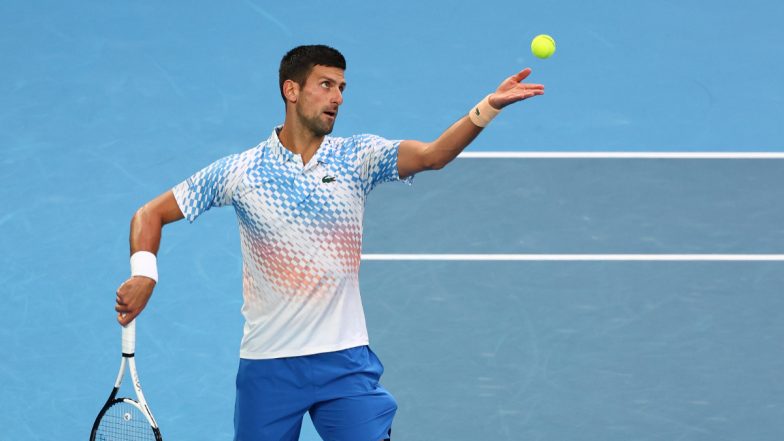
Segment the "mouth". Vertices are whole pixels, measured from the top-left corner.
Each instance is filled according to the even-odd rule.
[[[337,115],[337,111],[324,111],[323,113],[333,120],[335,120]]]

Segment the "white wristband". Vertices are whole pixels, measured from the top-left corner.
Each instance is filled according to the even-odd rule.
[[[489,102],[489,94],[473,108],[468,115],[471,121],[478,127],[486,127],[494,117],[495,117],[502,111],[491,106]]]
[[[157,283],[158,279],[157,262],[157,258],[153,253],[146,251],[138,251],[131,256],[130,260],[132,276],[144,276],[152,279]]]

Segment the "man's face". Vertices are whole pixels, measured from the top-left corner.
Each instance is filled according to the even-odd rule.
[[[342,93],[346,85],[343,69],[316,65],[311,71],[304,84],[301,86],[299,96],[295,105],[295,110],[301,122],[317,136],[324,136],[332,132],[339,108],[343,101]]]

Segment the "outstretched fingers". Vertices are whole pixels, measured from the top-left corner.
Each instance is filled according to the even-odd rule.
[[[535,84],[522,83],[515,85],[517,86],[508,92],[512,95],[520,99],[530,98],[531,97],[544,94],[544,85],[540,84]]]
[[[545,94],[543,90],[519,90],[521,91],[516,91],[508,97],[508,101],[511,105],[511,103],[520,101],[536,96]]]
[[[544,85],[542,84],[524,84],[522,88],[524,91],[533,93],[537,95],[540,95],[544,93]]]

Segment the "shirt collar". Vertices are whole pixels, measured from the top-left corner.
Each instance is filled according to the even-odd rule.
[[[278,132],[282,129],[282,125],[275,127],[267,141],[268,150],[272,155],[280,158],[284,163],[290,160],[296,155],[284,146],[283,146],[279,139]],[[310,162],[323,164],[331,162],[329,158],[328,150],[332,142],[332,138],[326,135],[319,148]]]
[[[294,155],[294,153],[284,147],[280,141],[278,135],[279,130],[282,128],[282,125],[274,128],[271,135],[268,139],[267,145],[270,153],[280,158],[283,162],[289,161]]]

